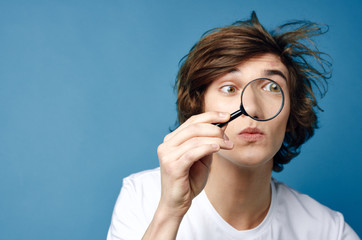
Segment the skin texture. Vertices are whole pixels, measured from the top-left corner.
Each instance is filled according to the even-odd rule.
[[[281,75],[288,76],[287,70],[276,55],[266,54],[246,60],[236,67],[234,71],[229,73],[214,81],[207,89],[204,100],[204,113],[193,116],[173,132],[166,136],[163,143],[158,147],[158,153],[161,170],[161,180],[162,188],[160,202],[153,219],[145,234],[143,239],[175,239],[177,231],[183,217],[191,206],[192,199],[204,189],[211,203],[223,219],[236,229],[242,230],[256,227],[266,216],[271,200],[270,182],[273,162],[272,158],[281,146],[285,133],[290,110],[287,82]],[[229,113],[233,112],[239,108],[242,88],[249,82],[259,77],[268,77],[278,82],[284,90],[285,98],[285,104],[281,113],[271,121],[265,122],[258,122],[248,117],[242,116],[229,123],[226,127],[220,128],[211,123],[226,122],[230,117]],[[252,129],[258,129],[259,134],[240,133],[247,128]],[[275,70],[273,75],[269,70]],[[235,89],[230,92],[230,86]],[[275,71],[281,73],[275,75]]]
[[[266,122],[259,122],[245,116],[242,116],[229,123],[225,131],[226,134],[235,145],[233,151],[226,151],[222,150],[216,154],[218,158],[224,158],[229,160],[240,166],[257,166],[263,164],[267,161],[271,160],[280,147],[284,138],[288,117],[290,112],[289,97],[289,93],[287,89],[287,81],[277,74],[267,75],[263,73],[268,70],[279,70],[284,76],[288,76],[288,72],[286,68],[275,55],[269,54],[261,56],[252,58],[236,67],[235,71],[227,74],[213,82],[208,88],[205,94],[205,98],[204,108],[205,112],[214,111],[221,111],[232,112],[239,108],[241,91],[245,85],[254,79],[262,77],[268,77],[275,81],[283,88],[285,95],[285,104],[281,113],[275,118]],[[257,141],[251,141],[244,136],[239,134],[243,129],[248,128],[257,128],[265,134]],[[225,86],[230,86],[234,88],[236,92],[230,93],[225,91]],[[256,106],[252,106],[248,110],[249,114],[253,114],[255,110]]]
[[[288,72],[277,56],[270,54],[252,58],[236,67],[236,71],[229,73],[213,82],[209,87],[205,95],[205,111],[223,111],[234,112],[240,104],[240,95],[243,88],[246,84],[256,78],[267,77],[275,81],[282,87],[285,97],[285,104],[280,114],[275,118],[266,122],[259,122],[245,116],[240,117],[229,123],[224,132],[234,144],[233,150],[221,150],[214,154],[212,165],[205,191],[210,201],[221,216],[231,225],[235,228],[241,230],[251,229],[261,223],[267,213],[270,203],[271,196],[270,183],[273,163],[272,158],[280,148],[283,141],[290,112],[290,99],[287,84],[287,79],[272,73],[279,72],[287,78]],[[245,136],[239,133],[248,128],[259,129],[262,133],[255,137]],[[225,86],[232,86],[237,90],[230,94],[225,92]],[[252,106],[247,113],[252,114],[254,110]]]

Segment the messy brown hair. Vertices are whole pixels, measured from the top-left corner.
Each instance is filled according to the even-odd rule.
[[[317,127],[317,111],[322,109],[318,106],[314,91],[318,91],[323,96],[327,89],[327,80],[330,76],[331,63],[323,58],[327,55],[318,50],[311,38],[326,32],[327,26],[306,21],[296,21],[285,24],[269,32],[261,25],[255,13],[252,11],[251,18],[245,21],[238,21],[229,26],[213,29],[205,33],[199,41],[194,45],[186,56],[182,59],[176,82],[178,119],[180,125],[193,115],[203,113],[204,95],[207,87],[216,79],[229,72],[242,62],[254,56],[267,53],[271,53],[279,56],[282,62],[287,68],[289,73],[288,82],[291,109],[286,133],[281,147],[273,159],[273,170],[277,172],[281,171],[286,163],[299,154],[301,145],[314,135],[314,131]]]

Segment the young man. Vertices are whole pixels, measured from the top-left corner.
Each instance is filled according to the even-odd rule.
[[[321,58],[321,52],[309,48],[302,42],[308,42],[310,37],[321,33],[321,29],[318,25],[307,22],[297,22],[284,25],[274,32],[268,33],[260,24],[254,12],[250,20],[238,22],[232,25],[210,31],[192,48],[180,69],[177,80],[178,99],[177,103],[180,126],[166,137],[158,149],[160,168],[135,174],[124,179],[123,186],[115,207],[108,235],[109,239],[199,239],[360,239],[344,220],[342,214],[329,209],[308,197],[271,178],[272,171],[281,171],[284,164],[296,156],[301,145],[313,135],[317,120],[314,107],[318,107],[310,84],[315,83],[322,88],[328,76],[328,63]],[[230,114],[239,108],[241,92],[248,83],[258,78],[267,78],[277,82],[284,93],[284,106],[279,114],[270,121],[257,121],[247,116],[242,115],[221,128],[212,123],[226,123],[230,118]],[[256,108],[251,107],[247,113],[256,118],[260,117]],[[314,58],[320,63],[321,71],[313,67],[309,61]]]

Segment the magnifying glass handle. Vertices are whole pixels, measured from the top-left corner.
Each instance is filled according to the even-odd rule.
[[[234,112],[230,115],[230,117],[229,121],[222,123],[212,123],[215,125],[221,128],[222,127],[224,126],[230,122],[238,117],[243,114],[241,110],[238,110]]]

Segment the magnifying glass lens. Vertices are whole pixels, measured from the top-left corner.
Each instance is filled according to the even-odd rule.
[[[246,115],[257,121],[267,121],[272,119],[278,115],[282,109],[284,104],[284,95],[282,89],[279,84],[272,80],[268,79],[261,78],[252,81],[247,84],[242,93],[241,100],[241,111]]]
[[[222,123],[213,123],[217,126],[222,127],[242,115],[247,116],[257,121],[266,121],[270,120],[274,118],[280,113],[283,108],[284,104],[284,95],[283,91],[281,87],[278,83],[273,80],[265,78],[260,78],[252,81],[247,84],[244,88],[241,95],[241,102],[240,109],[230,114],[230,118],[229,121]]]

